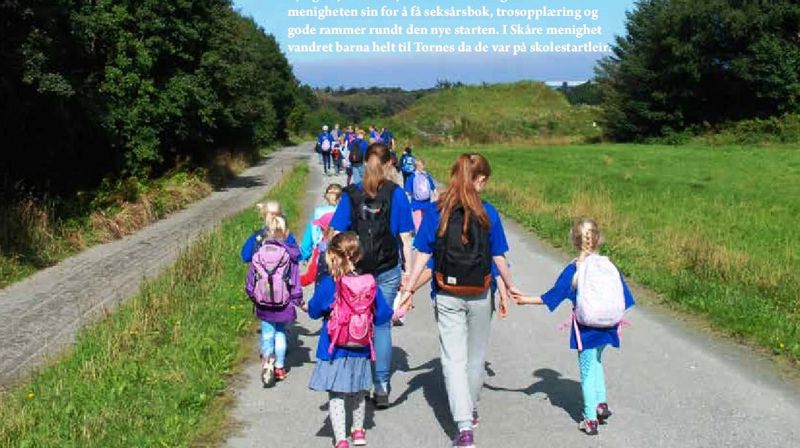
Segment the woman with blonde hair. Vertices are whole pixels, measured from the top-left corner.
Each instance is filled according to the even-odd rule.
[[[397,294],[401,280],[401,252],[407,273],[411,257],[411,240],[414,227],[410,207],[404,191],[399,185],[389,180],[393,173],[389,149],[383,144],[376,143],[369,146],[365,155],[363,182],[348,186],[345,190],[330,225],[337,232],[353,231],[358,235],[363,255],[357,266],[360,272],[373,274],[384,297],[394,298]],[[379,409],[389,407],[392,349],[391,322],[376,326],[374,343],[376,354],[374,373],[375,402]]]
[[[480,194],[485,188],[491,174],[491,169],[487,160],[479,154],[462,154],[452,166],[450,184],[440,195],[437,207],[431,207],[424,217],[413,244],[417,251],[409,277],[403,285],[402,298],[398,316],[406,313],[412,306],[413,288],[429,261],[433,258],[433,279],[432,284],[443,371],[452,416],[459,430],[453,446],[465,448],[474,446],[473,428],[478,422],[477,405],[483,382],[485,353],[490,331],[492,302],[488,297],[492,273],[492,261],[496,265],[499,275],[511,293],[517,293],[504,255],[509,249],[500,217],[493,205],[481,200]]]

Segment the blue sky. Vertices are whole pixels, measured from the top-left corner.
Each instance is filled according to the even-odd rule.
[[[439,79],[469,83],[492,82],[506,82],[524,79],[547,81],[577,81],[592,78],[595,63],[603,53],[528,53],[515,56],[500,53],[468,54],[342,52],[326,53],[304,53],[287,51],[290,44],[331,43],[371,45],[373,41],[395,43],[412,41],[438,45],[457,45],[463,40],[473,44],[479,40],[486,44],[529,44],[535,41],[561,43],[611,43],[614,35],[623,34],[625,11],[633,7],[633,0],[449,0],[234,0],[235,7],[245,15],[251,16],[269,33],[275,35],[301,81],[316,87],[327,86],[397,86],[409,89],[431,87]],[[424,9],[438,6],[463,8],[468,5],[474,8],[486,6],[493,14],[496,8],[509,9],[562,8],[597,9],[601,16],[597,21],[560,17],[544,18],[530,21],[526,18],[442,18],[396,17],[319,19],[287,17],[287,10],[291,8],[363,8],[369,6],[379,9],[383,6],[399,10],[416,5]],[[585,24],[589,26],[602,26],[602,36],[586,36],[582,38],[555,36],[407,36],[305,36],[289,37],[289,29],[309,24],[316,27],[346,26],[387,27],[398,24],[405,29],[410,25],[429,27],[528,25],[536,27],[561,27]]]

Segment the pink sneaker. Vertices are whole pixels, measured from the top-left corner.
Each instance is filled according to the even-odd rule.
[[[608,407],[607,403],[600,403],[597,407],[597,417],[600,425],[606,424],[606,422],[613,414]]]
[[[579,430],[583,431],[588,435],[593,436],[598,435],[598,428],[599,424],[597,420],[590,420],[586,419],[579,423]]]
[[[348,441],[346,440],[342,440],[335,444],[335,448],[350,448],[350,445]]]
[[[351,433],[351,438],[354,446],[366,446],[367,444],[366,435],[366,431],[363,429],[354,429]]]

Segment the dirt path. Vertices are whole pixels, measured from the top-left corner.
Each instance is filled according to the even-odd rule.
[[[732,344],[705,336],[658,312],[639,305],[630,315],[633,326],[626,329],[622,350],[608,350],[605,359],[610,404],[616,413],[598,437],[589,438],[575,429],[582,410],[577,356],[567,348],[567,334],[556,329],[570,312],[565,306],[552,316],[543,308],[512,308],[509,320],[495,322],[487,360],[485,384],[480,405],[482,421],[476,432],[477,446],[510,448],[539,446],[592,447],[797,447],[800,430],[792,421],[800,410],[800,394],[794,386],[780,381],[771,364]],[[442,378],[435,323],[426,290],[418,292],[415,309],[406,326],[393,331],[395,347],[392,408],[377,413],[368,405],[367,426],[370,447],[449,447],[453,428]],[[257,357],[248,365],[237,391],[233,416],[239,425],[225,444],[229,447],[331,447],[332,432],[327,419],[327,395],[307,390],[320,323],[302,316],[290,332],[289,378],[268,391],[261,387]],[[522,289],[543,293],[552,283],[568,260],[511,222],[506,222],[515,279]],[[323,183],[314,158],[308,204],[317,204]]]
[[[114,242],[93,247],[56,265],[0,291],[0,384],[8,384],[62,351],[74,342],[80,328],[138,291],[143,280],[154,276],[176,259],[181,249],[199,235],[217,225],[224,219],[253,205],[280,179],[284,171],[311,152],[311,146],[306,144],[296,147],[282,149],[244,172],[225,189],[213,192],[210,196],[130,236]]]

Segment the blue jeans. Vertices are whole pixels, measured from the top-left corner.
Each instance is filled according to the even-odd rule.
[[[284,368],[287,349],[287,338],[285,328],[285,324],[276,323],[272,323],[265,321],[261,321],[261,354],[263,359],[269,359],[274,353],[275,359],[275,367]]]
[[[381,325],[376,325],[374,335],[375,360],[373,371],[373,380],[376,391],[387,393],[390,391],[390,382],[392,371],[392,338],[391,334],[392,322]],[[376,278],[377,286],[380,290],[384,298],[391,308],[395,297],[399,289],[402,273],[402,269],[398,266],[377,276]]]
[[[352,173],[353,171],[351,182],[353,184],[357,184],[361,182],[362,182],[364,174],[364,167],[362,163],[361,165],[352,167]]]
[[[602,353],[607,345],[602,346],[590,349],[585,349],[578,354],[581,379],[581,384],[584,406],[583,419],[593,420],[597,420],[597,405],[606,402],[606,388],[604,374],[604,369],[602,363]]]

